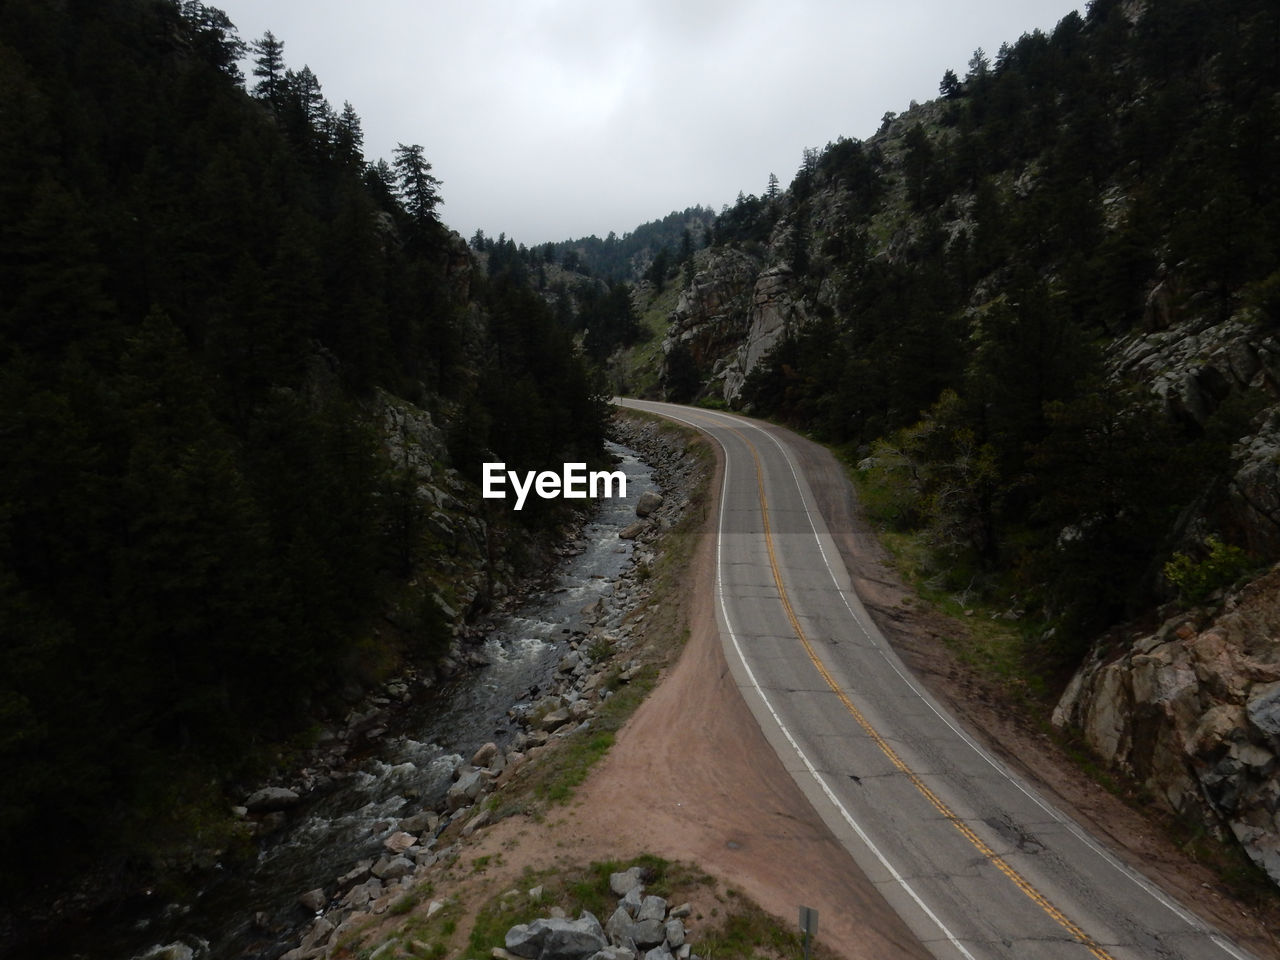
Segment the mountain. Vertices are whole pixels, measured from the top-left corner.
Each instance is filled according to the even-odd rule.
[[[844,139],[810,152],[789,188],[772,197],[745,197],[717,219],[710,246],[671,318],[663,362],[667,393],[710,397],[787,420],[870,456],[882,472],[910,466],[900,522],[926,524],[947,548],[954,581],[1004,575],[1077,638],[1139,608],[1157,592],[1160,568],[1176,549],[1213,528],[1264,562],[1280,550],[1262,458],[1230,449],[1264,435],[1275,384],[1271,346],[1277,321],[1277,172],[1270,162],[1280,130],[1274,58],[1277,14],[1267,3],[1091,3],[1086,17],[1070,13],[1051,34],[1035,32],[1003,47],[993,62],[977,54],[966,76],[943,84],[948,94],[885,120],[879,133],[865,142]],[[1194,528],[1186,508],[1194,502],[1209,527]]]
[[[404,664],[429,664],[449,650],[460,623],[526,572],[565,514],[539,504],[519,517],[480,504],[480,461],[494,459],[522,471],[561,461],[601,461],[606,411],[599,383],[537,290],[509,273],[490,277],[434,213],[442,194],[420,145],[401,145],[390,162],[365,159],[358,114],[330,107],[313,72],[285,66],[283,43],[269,34],[248,47],[222,12],[194,0],[114,0],[91,3],[0,2],[0,81],[6,121],[0,128],[0,524],[0,844],[7,850],[4,889],[26,888],[92,849],[94,860],[128,871],[187,841],[213,846],[233,783],[262,769],[321,716]],[[247,82],[238,64],[248,51],[255,78]]]
[[[801,427],[849,452],[868,511],[911,548],[922,582],[969,605],[983,598],[1019,623],[1021,673],[1055,692],[1085,663],[1058,717],[1173,808],[1226,837],[1263,836],[1249,851],[1279,879],[1275,826],[1262,800],[1237,817],[1232,798],[1257,795],[1278,761],[1272,667],[1245,673],[1227,695],[1213,685],[1214,671],[1169,653],[1179,692],[1151,681],[1152,629],[1162,642],[1207,631],[1213,606],[1236,603],[1228,589],[1280,557],[1280,168],[1280,7],[1262,0],[1093,0],[1084,16],[1070,12],[1051,33],[1033,32],[1002,46],[994,60],[977,50],[964,77],[945,71],[938,99],[886,117],[877,135],[810,150],[788,189],[743,198],[720,215],[673,312],[663,346],[662,389],[668,397],[726,404]],[[1280,664],[1280,645],[1264,631],[1241,641],[1250,663]],[[1132,652],[1105,630],[1128,621],[1155,619]],[[1205,717],[1217,718],[1216,735],[1193,746],[1190,734]],[[1186,606],[1210,605],[1181,632]]]

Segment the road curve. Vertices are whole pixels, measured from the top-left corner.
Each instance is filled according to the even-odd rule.
[[[648,401],[620,400],[620,404],[693,425],[724,449],[725,465],[717,529],[716,604],[721,637],[739,689],[785,766],[850,854],[925,946],[938,958],[1050,958],[1240,960],[1253,957],[1124,865],[981,746],[912,678],[861,604],[792,449],[793,433],[731,414]]]

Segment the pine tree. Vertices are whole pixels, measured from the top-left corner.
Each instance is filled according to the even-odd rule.
[[[942,97],[949,99],[953,99],[959,96],[961,92],[961,84],[954,70],[949,68],[945,71],[939,86],[939,91]]]
[[[771,204],[776,203],[780,195],[781,190],[778,178],[775,174],[771,172],[768,178],[765,199]]]
[[[261,39],[253,41],[251,47],[254,57],[253,75],[259,79],[253,90],[254,95],[270,103],[278,110],[282,102],[286,69],[283,55],[284,43],[277,39],[268,29]]]
[[[394,152],[393,165],[398,177],[399,190],[398,195],[405,209],[417,227],[421,228],[439,223],[434,209],[441,201],[438,191],[441,181],[431,174],[431,164],[425,160],[423,146],[416,144],[407,146],[399,142]]]
[[[364,138],[360,119],[348,100],[343,106],[343,110],[336,120],[333,145],[335,158],[342,165],[359,169],[363,164],[363,152]]]

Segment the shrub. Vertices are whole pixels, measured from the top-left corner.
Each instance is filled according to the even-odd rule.
[[[1180,598],[1185,602],[1194,605],[1203,603],[1218,590],[1227,588],[1247,572],[1253,565],[1247,553],[1240,548],[1224,543],[1217,537],[1210,535],[1205,542],[1208,555],[1199,561],[1185,553],[1180,552],[1164,565],[1163,572],[1166,579],[1178,589]]]

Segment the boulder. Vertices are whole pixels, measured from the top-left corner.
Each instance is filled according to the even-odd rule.
[[[396,856],[392,858],[385,857],[376,863],[372,869],[373,875],[382,881],[390,883],[414,872],[417,864],[403,856]]]
[[[446,795],[446,805],[449,812],[454,812],[472,803],[481,795],[489,781],[480,771],[473,768],[463,771],[456,781],[451,785]]]
[[[351,888],[343,899],[344,905],[356,910],[361,910],[382,895],[383,889],[381,880],[373,878]]]
[[[401,831],[417,835],[426,834],[434,834],[439,822],[439,815],[433,811],[425,810],[398,822],[398,826]]]
[[[663,504],[664,498],[656,492],[652,491],[645,491],[638,500],[635,509],[636,516],[642,518],[646,518]]]
[[[487,767],[499,752],[499,749],[496,744],[492,742],[488,742],[479,748],[473,756],[470,764],[475,767]]]
[[[642,887],[638,886],[630,888],[620,901],[620,905],[627,911],[632,918],[638,918],[643,900]]]
[[[417,843],[417,838],[411,834],[403,831],[397,831],[384,841],[383,846],[389,851],[395,854],[401,854]]]
[[[666,918],[667,903],[665,899],[657,896],[644,896],[637,916],[637,920],[655,919],[661,921]]]
[[[305,909],[313,913],[318,913],[324,908],[328,901],[328,897],[323,888],[316,888],[301,895],[298,899],[298,903]]]
[[[623,906],[619,905],[606,922],[604,929],[610,941],[616,944],[622,942],[623,938],[630,935],[633,919]]]
[[[637,954],[629,948],[622,946],[615,945],[606,947],[591,956],[588,960],[637,960]]]
[[[651,948],[664,942],[665,938],[665,925],[662,919],[650,917],[633,922],[627,932],[627,936],[639,947],[643,949]]]
[[[529,924],[519,924],[508,930],[505,939],[505,949],[518,957],[540,960],[586,960],[610,944],[598,920],[585,910],[578,920],[552,918],[535,920]]]
[[[1260,733],[1271,738],[1280,738],[1280,681],[1256,685],[1251,689],[1246,708],[1249,721]]]
[[[562,707],[547,714],[540,718],[537,724],[538,729],[545,731],[551,731],[555,730],[570,720],[570,715],[569,710]]]
[[[665,926],[665,940],[668,946],[674,950],[682,946],[685,942],[686,933],[683,922],[679,919],[674,918],[667,920]]]
[[[279,787],[265,787],[255,792],[248,797],[244,804],[249,813],[267,813],[285,810],[296,806],[302,801],[300,796],[295,790]]]

